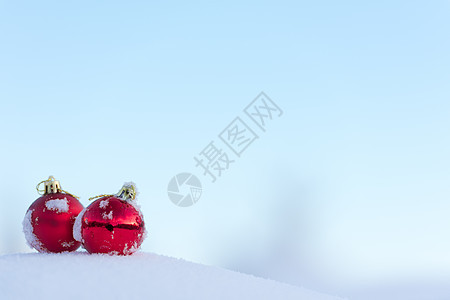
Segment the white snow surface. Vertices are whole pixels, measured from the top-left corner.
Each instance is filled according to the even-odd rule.
[[[0,289],[1,299],[127,299],[194,299],[198,300],[223,299],[242,299],[325,300],[340,299],[340,298],[317,293],[306,289],[214,267],[207,266],[149,253],[139,253],[129,256],[90,255],[86,252],[79,251],[74,253],[52,254],[31,253],[27,254],[17,254],[0,256]]]
[[[68,212],[69,210],[69,206],[68,201],[65,197],[64,199],[57,199],[49,200],[45,202],[45,205],[47,209],[55,211],[58,213]]]

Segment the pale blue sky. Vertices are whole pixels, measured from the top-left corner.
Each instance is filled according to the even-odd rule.
[[[36,197],[34,185],[51,174],[60,179],[64,188],[80,196],[85,206],[89,196],[117,191],[124,181],[134,180],[140,189],[140,198],[150,233],[143,249],[209,264],[220,265],[299,284],[309,278],[312,284],[330,286],[338,281],[349,285],[422,273],[450,276],[449,134],[450,88],[450,1],[441,1],[321,1],[309,2],[287,1],[167,2],[73,1],[0,1],[0,98],[3,113],[0,122],[2,145],[0,152],[3,198],[0,210],[0,252],[26,251],[20,223],[27,208]],[[167,199],[166,190],[170,177],[182,171],[195,172],[193,157],[222,131],[260,91],[265,91],[285,112],[216,184],[210,184],[204,177],[205,192],[198,204],[186,209],[177,208]],[[292,251],[284,263],[272,258],[282,249]],[[264,270],[257,267],[270,258],[275,263]],[[286,221],[289,212],[295,221]]]

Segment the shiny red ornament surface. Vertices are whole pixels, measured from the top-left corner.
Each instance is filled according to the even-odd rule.
[[[122,255],[129,255],[137,251],[145,238],[145,226],[143,217],[139,210],[128,202],[120,199],[115,196],[106,196],[95,201],[87,207],[85,212],[81,217],[81,235],[83,243],[83,247],[90,253],[98,253]]]
[[[70,251],[75,251],[82,244],[73,238],[73,227],[75,220],[78,215],[84,208],[82,204],[74,197],[65,193],[51,193],[42,196],[32,203],[27,212],[24,222],[24,231],[29,245],[40,252],[52,252],[56,253]]]

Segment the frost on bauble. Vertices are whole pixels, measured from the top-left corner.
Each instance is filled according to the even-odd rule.
[[[41,242],[34,233],[34,231],[32,223],[32,214],[35,210],[28,210],[26,214],[22,223],[23,227],[23,231],[25,235],[26,241],[29,247],[37,250],[41,252],[46,250],[45,249]]]
[[[69,211],[69,204],[67,198],[63,198],[65,199],[55,199],[46,201],[45,204],[46,208],[50,210],[54,211],[57,213],[64,213]]]
[[[109,204],[109,200],[108,199],[100,201],[99,206],[100,208],[105,209],[106,209]]]
[[[73,236],[76,241],[83,243],[81,228],[82,228],[82,218],[87,208],[84,208],[78,215],[74,223],[73,230]]]

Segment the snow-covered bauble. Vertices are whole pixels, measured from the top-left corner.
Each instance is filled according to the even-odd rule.
[[[23,229],[28,245],[40,252],[46,253],[51,252],[56,253],[70,251],[74,251],[82,245],[73,238],[73,226],[77,216],[84,208],[82,204],[72,195],[62,190],[59,182],[50,176],[48,180],[43,181],[36,187],[39,193],[43,192],[43,195],[31,204],[26,213],[23,223]],[[40,184],[44,184],[44,190],[39,190]]]
[[[116,195],[103,195],[91,198],[96,200],[92,203],[82,212],[78,216],[74,226],[74,236],[76,240],[80,241],[85,249],[90,253],[99,253],[115,255],[130,255],[137,251],[145,238],[146,233],[143,215],[136,203],[136,195],[137,193],[135,184],[130,182],[124,184],[121,190]]]

